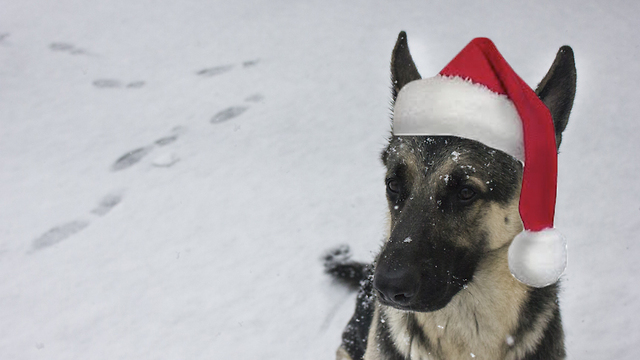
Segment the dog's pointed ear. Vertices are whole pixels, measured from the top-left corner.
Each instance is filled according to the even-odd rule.
[[[392,54],[391,65],[391,75],[393,94],[393,100],[395,101],[397,95],[402,87],[411,81],[421,79],[421,77],[416,67],[408,48],[407,37],[405,32],[401,31],[398,36],[398,38]]]
[[[567,125],[569,116],[572,108],[576,89],[576,71],[574,57],[571,47],[565,45],[560,48],[550,69],[538,86],[535,92],[538,96],[549,109],[553,119],[556,136],[556,144],[558,149],[562,140],[562,133],[565,129]]]

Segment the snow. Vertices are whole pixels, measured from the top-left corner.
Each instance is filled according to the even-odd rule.
[[[640,328],[633,315],[640,313],[638,294],[640,207],[638,144],[640,105],[638,98],[640,40],[635,17],[640,7],[633,2],[559,1],[521,4],[450,1],[445,3],[352,1],[158,1],[0,0],[0,275],[0,359],[322,359],[333,358],[342,330],[353,312],[355,295],[333,283],[323,272],[320,258],[326,249],[348,242],[357,260],[371,261],[385,233],[384,171],[378,157],[389,131],[389,58],[399,30],[407,30],[411,50],[423,77],[435,74],[474,36],[489,36],[522,78],[533,86],[544,76],[561,44],[571,44],[576,54],[578,85],[575,107],[561,146],[556,226],[568,239],[569,264],[563,277],[561,303],[569,359],[634,359]]]
[[[460,154],[459,152],[455,151],[454,151],[450,154],[452,155],[452,159],[454,162],[458,162]],[[469,165],[468,165],[469,167],[471,166]]]
[[[179,161],[179,156],[176,154],[172,152],[168,152],[162,154],[158,156],[153,160],[152,164],[159,167],[169,167],[173,165],[178,161]]]

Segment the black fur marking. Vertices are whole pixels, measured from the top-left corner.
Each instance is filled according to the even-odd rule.
[[[546,329],[536,352],[525,355],[527,356],[522,360],[560,360],[565,359],[566,353],[563,340],[564,336],[561,321],[560,311],[559,308],[555,308],[553,317]]]
[[[564,338],[559,309],[557,296],[558,290],[558,284],[554,284],[543,288],[531,288],[528,299],[521,312],[518,326],[514,336],[517,345],[518,341],[534,328],[537,321],[543,313],[551,308],[553,309],[553,315],[548,324],[542,339],[535,351],[527,355],[526,359],[530,360],[539,359],[563,359],[565,355],[564,344]]]
[[[557,283],[543,288],[531,288],[529,292],[529,296],[520,314],[519,322],[514,337],[517,338],[521,337],[524,333],[533,327],[536,321],[543,312],[549,308],[549,304],[557,302]]]
[[[376,334],[381,354],[381,358],[387,360],[405,360],[405,357],[401,354],[400,354],[395,345],[391,336],[391,334],[387,324],[387,320],[384,315],[384,311],[380,311],[380,321],[377,325],[377,332]]]
[[[414,314],[408,312],[407,319],[407,326],[409,333],[413,335],[411,342],[417,341],[419,346],[420,346],[428,352],[434,351],[433,345],[420,326]]]

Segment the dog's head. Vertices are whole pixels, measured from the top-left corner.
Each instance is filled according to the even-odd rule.
[[[433,311],[443,308],[467,283],[471,282],[482,259],[507,247],[522,228],[518,207],[523,166],[518,160],[505,153],[472,140],[449,136],[392,136],[387,147],[382,154],[382,160],[387,169],[386,189],[390,215],[390,235],[376,261],[374,285],[381,303],[401,309],[415,311]],[[551,112],[556,132],[556,142],[559,147],[573,102],[576,77],[572,49],[566,46],[560,49],[551,68],[535,91]],[[393,52],[391,67],[394,99],[402,87],[410,82],[421,78],[409,52],[405,33],[401,32]]]

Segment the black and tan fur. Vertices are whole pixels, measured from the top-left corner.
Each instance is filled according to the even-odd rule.
[[[327,256],[326,269],[339,279],[360,287],[355,313],[344,332],[342,344],[338,350],[338,359],[401,359],[446,360],[469,359],[549,360],[565,358],[563,333],[558,302],[558,284],[541,288],[531,288],[517,281],[509,272],[507,261],[508,248],[515,235],[522,231],[518,205],[523,165],[515,158],[471,140],[444,136],[392,136],[381,156],[387,170],[386,179],[390,226],[387,240],[373,264],[367,265],[348,261],[344,249]],[[572,49],[565,45],[559,51],[551,68],[535,91],[551,112],[556,130],[556,142],[559,147],[573,102],[576,77]],[[393,52],[391,67],[394,99],[404,84],[421,78],[407,48],[406,34],[401,32]]]

